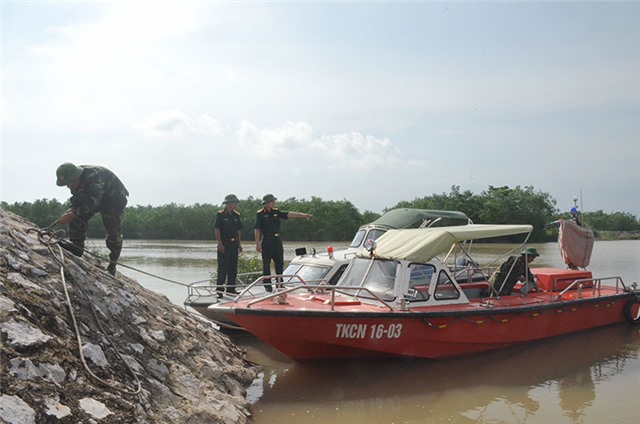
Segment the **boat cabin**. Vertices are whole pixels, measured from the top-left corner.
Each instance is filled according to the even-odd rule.
[[[374,301],[381,300],[389,304],[400,305],[402,309],[417,307],[469,303],[470,299],[476,299],[489,296],[491,289],[488,278],[467,255],[463,256],[467,261],[465,266],[457,259],[454,266],[449,266],[440,257],[448,258],[454,247],[467,240],[496,237],[513,234],[530,233],[532,227],[528,225],[477,225],[472,224],[464,226],[421,229],[388,230],[368,251],[360,251],[357,257],[352,260],[337,284],[338,287],[359,287],[366,289],[357,293],[358,300],[366,301],[367,297]]]
[[[296,255],[284,271],[283,275],[296,275],[309,284],[316,284],[323,282],[334,286],[342,275],[351,259],[363,248],[365,242],[369,240],[376,240],[388,231],[393,229],[420,228],[429,228],[443,225],[450,226],[456,226],[472,224],[472,222],[464,212],[407,208],[391,209],[373,222],[361,226],[354,236],[348,248],[334,251],[329,247],[326,252],[307,252],[306,248],[296,249]]]
[[[338,283],[336,287],[361,287],[367,290],[357,293],[358,299],[364,301],[368,298],[372,300],[377,298],[389,304],[404,304],[407,309],[416,306],[428,306],[448,304],[468,303],[470,298],[477,298],[482,293],[488,292],[489,282],[478,282],[470,283],[466,288],[458,283],[452,275],[449,269],[440,262],[436,260],[425,263],[357,257],[353,260]]]

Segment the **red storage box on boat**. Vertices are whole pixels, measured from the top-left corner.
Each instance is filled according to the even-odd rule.
[[[530,268],[531,272],[536,276],[536,281],[537,285],[541,290],[548,291],[559,291],[563,290],[576,280],[581,279],[591,279],[593,274],[589,271],[578,270],[547,268]],[[591,281],[583,283],[583,287],[592,287],[593,283]]]

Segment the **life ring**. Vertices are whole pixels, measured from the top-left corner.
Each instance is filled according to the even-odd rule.
[[[624,316],[627,321],[633,324],[640,324],[640,299],[636,297],[629,300],[625,305],[623,311]]]

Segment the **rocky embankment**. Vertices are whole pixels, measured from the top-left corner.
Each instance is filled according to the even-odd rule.
[[[87,257],[78,259],[64,251],[64,279],[57,258],[60,254],[57,244],[49,247],[28,231],[34,225],[13,214],[0,209],[0,418],[0,422],[16,423],[246,423],[249,419],[249,404],[244,396],[257,371],[243,359],[243,353],[225,337],[171,302],[165,297],[141,287],[137,282],[118,273],[117,279],[104,272],[104,265]],[[66,285],[76,324],[69,311],[63,281]],[[78,340],[82,346],[81,358]]]

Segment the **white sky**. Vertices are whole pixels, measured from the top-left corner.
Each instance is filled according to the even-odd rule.
[[[229,192],[243,198],[273,193],[279,198],[350,200],[358,209],[379,212],[399,201],[448,192],[453,184],[477,194],[491,186],[530,186],[553,196],[563,211],[573,206],[572,195],[583,194],[584,210],[625,211],[640,217],[640,2],[473,2],[339,3],[139,1],[105,2],[1,1],[1,164],[0,199],[7,202],[69,198],[68,189],[55,186],[55,170],[61,162],[105,165],[119,175],[131,193],[130,204],[220,203]]]

